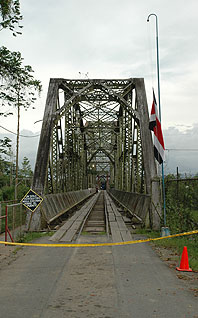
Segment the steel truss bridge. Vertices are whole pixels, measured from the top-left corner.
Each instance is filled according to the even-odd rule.
[[[154,225],[159,226],[159,215],[161,214],[160,201],[159,183],[155,181],[157,175],[151,134],[148,128],[149,124],[149,119],[144,80],[140,78],[131,78],[127,79],[84,79],[80,80],[74,79],[51,79],[49,85],[35,169],[33,181],[33,189],[41,195],[60,193],[85,189],[100,186],[105,183],[107,188],[113,188],[124,191],[151,195],[152,203],[150,214]],[[40,226],[40,214],[39,209],[31,218],[36,229]]]

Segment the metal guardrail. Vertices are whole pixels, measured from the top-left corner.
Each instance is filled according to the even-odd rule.
[[[0,215],[1,231],[5,233],[5,242],[9,241],[8,240],[8,234],[12,242],[17,239],[21,237],[23,232],[23,228],[22,228],[25,223],[26,216],[24,210],[22,203],[18,203],[8,204],[5,203],[9,203],[11,201],[5,201],[0,203],[6,204],[4,207],[5,209],[5,214],[3,215]],[[1,214],[2,214],[2,204],[1,206]]]
[[[5,210],[6,205],[9,204],[13,204],[18,202],[15,200],[7,200],[5,201],[0,201],[0,233],[4,233],[5,231],[5,221],[2,221],[4,222],[1,221],[5,219],[5,215],[2,216],[2,214]]]
[[[113,189],[109,189],[108,193],[125,209],[134,217],[141,223],[145,223],[146,216],[149,210],[151,199],[150,195],[135,193],[127,192],[119,190],[112,188]]]

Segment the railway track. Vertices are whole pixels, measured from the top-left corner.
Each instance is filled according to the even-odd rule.
[[[123,217],[117,209],[113,201],[110,197],[104,190],[96,194],[71,217],[67,220],[64,224],[49,240],[54,241],[69,242],[78,240],[82,234],[87,236],[94,235],[98,235],[102,234],[107,236],[107,239],[111,238],[113,242],[115,242],[131,240],[131,235],[129,230],[128,230]]]
[[[96,234],[96,235],[101,233],[105,234],[105,232],[108,236],[109,232],[108,225],[108,220],[105,207],[104,195],[103,191],[99,193],[97,200],[92,207],[92,208],[89,212],[85,218],[81,227],[78,234],[78,238],[82,233],[87,234]]]

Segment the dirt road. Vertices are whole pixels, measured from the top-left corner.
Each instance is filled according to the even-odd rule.
[[[102,318],[116,318],[121,317],[148,318],[152,317],[163,318],[198,318],[198,300],[194,292],[190,288],[187,280],[178,279],[176,272],[160,260],[148,243],[116,247],[78,248],[39,248],[34,247],[22,248],[10,261],[9,265],[4,262],[4,266],[0,269],[0,317],[13,318],[49,318],[60,317],[83,318],[87,317]],[[106,236],[90,237],[89,241],[99,242],[106,241]],[[45,238],[40,238],[37,242],[50,242]],[[198,274],[188,273],[189,277],[195,274],[195,283]],[[87,241],[87,237],[82,237],[81,242]]]

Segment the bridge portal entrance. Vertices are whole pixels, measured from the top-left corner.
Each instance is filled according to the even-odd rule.
[[[50,80],[37,156],[33,181],[33,189],[42,195],[52,193],[52,194],[85,189],[91,186],[96,186],[98,179],[102,187],[108,187],[123,191],[152,195],[152,206],[150,214],[154,224],[159,225],[160,205],[159,184],[153,181],[157,176],[151,134],[149,130],[149,119],[144,80],[140,78],[130,78],[128,79],[54,79]],[[33,227],[39,227],[40,218],[39,211],[32,217]]]

